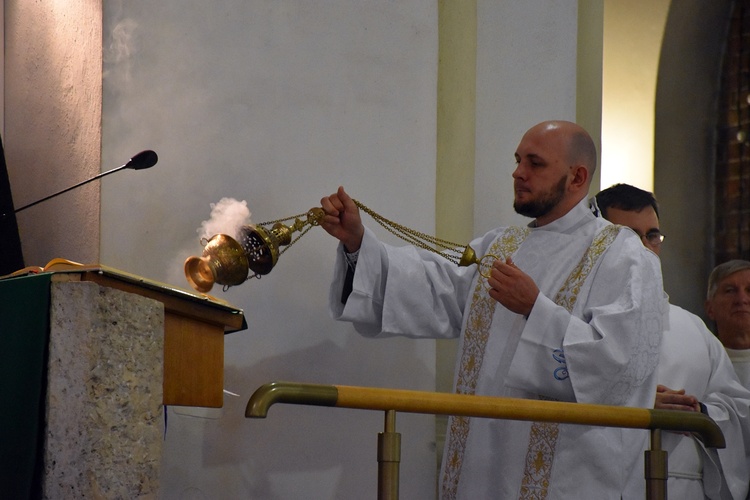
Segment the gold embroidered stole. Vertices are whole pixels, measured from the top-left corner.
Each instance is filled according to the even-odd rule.
[[[460,365],[456,383],[456,392],[462,394],[474,394],[488,339],[496,302],[487,293],[485,279],[480,276],[475,287],[463,341]],[[530,431],[529,443],[525,463],[525,469],[519,498],[540,500],[547,497],[552,462],[559,433],[558,424],[534,422]],[[555,303],[572,312],[581,288],[598,259],[614,240],[619,231],[619,226],[607,225],[595,235],[594,240],[555,297]],[[450,434],[442,483],[442,499],[447,500],[456,498],[465,448],[470,428],[470,421],[468,417],[455,416],[450,419]],[[504,258],[515,253],[530,231],[526,228],[508,227],[487,252]],[[560,354],[561,367],[557,370],[565,370],[564,355]]]
[[[462,345],[461,358],[456,383],[456,394],[474,394],[488,339],[493,314],[497,302],[488,295],[485,283],[487,279],[479,276],[474,291]],[[468,437],[470,418],[461,416],[454,416],[449,419],[450,432],[442,483],[443,499],[454,499],[456,495],[466,442]],[[513,255],[531,231],[527,228],[508,227],[486,252],[503,258]]]

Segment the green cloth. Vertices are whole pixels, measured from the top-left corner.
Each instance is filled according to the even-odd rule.
[[[41,487],[44,465],[43,461],[49,324],[50,291],[51,273],[14,278],[0,281],[0,397],[2,401],[0,416],[0,494],[3,498],[23,499],[41,498]]]

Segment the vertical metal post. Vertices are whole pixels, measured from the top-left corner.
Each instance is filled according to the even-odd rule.
[[[395,410],[387,410],[385,413],[385,421],[384,432],[378,434],[378,500],[398,500],[399,494],[399,478],[401,435],[395,431],[395,426],[396,414]]]
[[[644,463],[645,467],[646,495],[646,500],[667,500],[668,459],[667,452],[661,449],[661,429],[651,429],[651,448],[645,451]]]

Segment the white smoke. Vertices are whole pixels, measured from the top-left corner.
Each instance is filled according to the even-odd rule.
[[[250,217],[251,213],[248,208],[246,200],[241,201],[231,198],[223,198],[217,203],[211,203],[211,208],[210,219],[202,222],[201,227],[197,229],[200,238],[208,240],[213,236],[217,234],[226,234],[236,239],[240,232],[242,226],[252,224]]]
[[[103,61],[103,80],[107,80],[107,85],[112,87],[111,91],[117,90],[122,91],[126,90],[130,87],[133,62],[133,57],[137,50],[136,44],[138,25],[133,19],[128,18],[121,21],[111,28],[109,39],[105,41],[102,53]]]
[[[139,25],[132,19],[125,19],[112,28],[109,44],[105,44],[105,49],[103,52],[103,58],[105,63],[110,63],[114,65],[129,61],[134,49],[134,35]]]

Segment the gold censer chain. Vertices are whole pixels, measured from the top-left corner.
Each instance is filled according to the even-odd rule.
[[[424,233],[412,229],[390,220],[375,212],[357,200],[352,200],[361,210],[369,215],[384,228],[399,238],[418,247],[431,252],[439,254],[448,260],[458,265],[465,245],[459,244]]]

